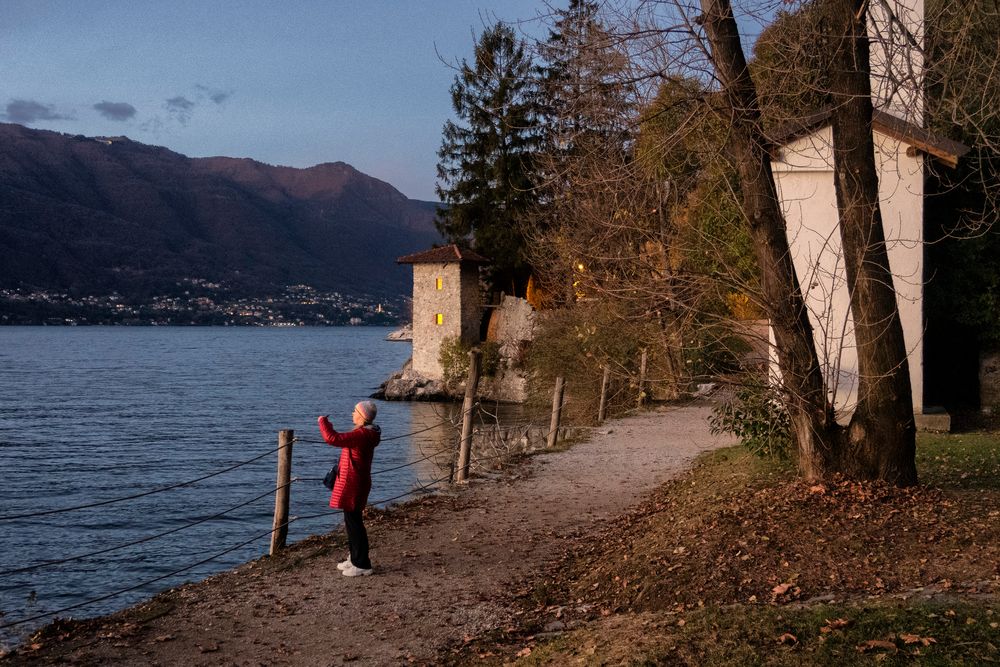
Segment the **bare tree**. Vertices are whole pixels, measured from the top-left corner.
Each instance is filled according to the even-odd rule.
[[[815,375],[816,352],[792,270],[781,269],[789,252],[775,236],[784,236],[778,203],[770,186],[772,178],[754,77],[745,60],[737,24],[729,1],[702,0],[698,17],[683,3],[670,3],[678,22],[665,31],[673,35],[687,30],[697,40],[699,23],[704,29],[704,52],[723,93],[732,126],[729,142],[739,172],[745,212],[758,253],[766,306],[774,327],[778,355],[802,471],[808,477],[821,477],[837,471],[856,478],[879,478],[906,485],[917,480],[914,458],[914,424],[906,350],[881,216],[873,134],[873,102],[918,123],[922,121],[924,67],[921,29],[905,19],[910,6],[890,1],[819,0],[807,4],[812,15],[810,39],[799,42],[797,57],[805,57],[813,67],[802,77],[806,85],[791,94],[804,92],[831,107],[833,176],[839,218],[838,230],[858,357],[858,401],[846,430],[834,422],[824,377]],[[991,82],[984,97],[996,94],[996,79],[987,68],[978,68],[979,75]],[[977,50],[951,25],[949,35],[971,52]],[[691,64],[690,50],[684,57],[673,56],[673,63]],[[943,63],[931,63],[940,86]],[[871,63],[879,65],[878,76],[872,76]],[[967,19],[963,26],[971,30],[974,22]],[[788,68],[783,74],[803,74]],[[777,209],[778,225],[770,217]],[[870,42],[877,53],[868,53]],[[770,238],[763,230],[776,232]]]
[[[882,479],[901,484],[914,484],[918,480],[915,464],[915,428],[908,362],[880,210],[872,124],[873,109],[868,36],[865,19],[867,0],[830,0],[827,27],[833,52],[829,74],[829,89],[834,102],[833,120],[834,178],[840,221],[840,230],[858,354],[859,394],[857,406],[839,448],[836,469],[853,477]]]
[[[615,37],[606,30],[595,2],[572,0],[566,9],[553,12],[548,40],[538,45],[541,77],[538,85],[544,150],[537,155],[539,204],[526,231],[534,274],[532,295],[536,305],[554,305],[601,299],[612,305],[622,322],[620,332],[641,337],[640,346],[658,350],[655,363],[662,376],[661,391],[677,392],[672,380],[682,374],[675,307],[678,286],[668,256],[670,227],[664,221],[665,192],[661,183],[636,159],[635,132],[639,118],[636,91],[628,58]],[[608,358],[603,365],[619,366]]]
[[[985,103],[998,93],[996,72],[977,58],[975,19],[958,20],[952,12],[934,48],[922,48],[923,35],[900,17],[908,7],[894,0],[815,0],[804,4],[810,13],[803,36],[772,72],[757,72],[747,61],[739,27],[730,0],[645,0],[636,7],[619,7],[619,25],[606,33],[620,51],[631,51],[626,83],[648,100],[631,119],[632,142],[619,153],[590,152],[563,166],[559,195],[564,200],[548,223],[548,239],[538,236],[535,251],[563,278],[569,297],[599,296],[635,305],[634,314],[670,313],[668,330],[680,333],[691,319],[705,320],[706,295],[735,296],[755,302],[771,321],[782,386],[803,476],[820,479],[839,472],[855,478],[878,478],[905,485],[915,483],[913,408],[907,358],[894,280],[921,281],[921,276],[894,276],[890,268],[882,220],[873,134],[873,108],[891,106],[919,125],[925,80],[933,85],[932,122],[947,127],[939,95],[955,72],[946,43],[981,66],[963,78],[989,84],[979,97],[983,104],[964,102],[961,114],[952,110],[953,119],[970,112],[983,146],[996,146],[983,119],[994,113]],[[774,122],[762,113],[756,75],[783,80],[766,88],[768,109],[778,109],[795,121],[822,104],[832,125],[833,184],[839,220],[835,233],[846,288],[858,354],[858,399],[846,428],[835,421],[830,378],[823,364],[836,357],[835,350],[817,351],[817,345],[840,345],[844,331],[814,331],[792,255],[783,211],[771,167],[774,147],[767,131]],[[738,222],[751,241],[759,278],[751,281],[723,263],[709,276],[692,270],[683,257],[724,246],[737,235],[711,235],[689,224],[694,210],[712,198],[703,190],[710,181],[717,189],[718,218]],[[758,5],[762,22],[773,20],[776,3]],[[984,159],[975,178],[996,181]],[[738,214],[726,219],[727,201],[739,201]],[[878,76],[872,77],[870,61],[880,63]],[[872,59],[868,46],[873,40],[879,52]],[[648,129],[666,117],[656,133]],[[925,54],[936,56],[925,69]]]
[[[702,23],[730,116],[731,130],[729,141],[740,176],[744,214],[753,239],[760,270],[764,304],[773,328],[778,359],[787,396],[786,405],[798,451],[800,471],[808,478],[824,477],[837,469],[834,453],[836,448],[836,427],[814,343],[813,335],[785,233],[784,220],[771,169],[768,140],[764,134],[755,85],[745,58],[736,21],[728,0],[702,0]]]

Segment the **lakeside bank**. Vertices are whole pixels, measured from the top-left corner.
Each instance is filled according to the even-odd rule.
[[[563,450],[525,458],[520,466],[435,497],[419,500],[386,514],[373,513],[370,529],[376,576],[356,579],[341,577],[334,564],[343,557],[341,537],[331,536],[307,540],[276,559],[263,559],[200,583],[173,590],[124,613],[75,625],[53,624],[33,652],[6,658],[12,664],[56,660],[74,660],[134,664],[266,662],[270,664],[338,664],[357,660],[367,664],[395,664],[405,660],[428,661],[442,648],[513,622],[512,598],[527,586],[533,574],[558,553],[565,541],[601,528],[686,466],[700,452],[730,443],[732,439],[708,433],[708,403],[696,403],[684,406],[667,406],[608,423],[588,440]]]

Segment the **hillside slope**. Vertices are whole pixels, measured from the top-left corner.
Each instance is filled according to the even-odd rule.
[[[69,290],[79,293],[101,293],[113,290],[132,295],[152,294],[174,286],[181,277],[225,282],[242,291],[259,292],[283,285],[300,283],[351,294],[398,295],[410,292],[408,268],[395,265],[395,257],[427,247],[440,239],[433,225],[434,203],[409,200],[390,185],[366,175],[343,163],[328,163],[305,169],[271,166],[248,159],[187,157],[164,148],[142,144],[123,138],[87,138],[0,123],[0,247],[4,260],[0,265],[0,287]]]

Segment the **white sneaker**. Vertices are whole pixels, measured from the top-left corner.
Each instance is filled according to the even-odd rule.
[[[344,576],[350,577],[367,576],[373,574],[373,569],[367,569],[359,568],[350,563],[349,565],[340,572]]]
[[[348,567],[353,566],[349,556],[347,559],[337,564],[337,569],[341,571],[345,570]]]

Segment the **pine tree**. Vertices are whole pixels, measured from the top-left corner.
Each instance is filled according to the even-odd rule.
[[[614,39],[599,19],[597,3],[587,0],[570,0],[569,7],[556,11],[547,41],[539,45],[541,63],[536,99],[540,125],[543,129],[546,154],[568,156],[591,150],[619,150],[627,143],[633,109],[623,80],[628,60],[616,47]]]
[[[519,295],[524,295],[530,271],[525,256],[521,221],[535,202],[532,178],[534,150],[538,142],[529,95],[533,65],[510,26],[498,23],[481,35],[476,45],[472,64],[464,60],[451,88],[452,104],[459,122],[446,122],[439,156],[437,192],[445,206],[439,210],[437,225],[440,232],[452,242],[466,243],[473,240],[477,251],[492,259],[492,280],[494,287]]]
[[[625,74],[629,62],[598,16],[598,4],[587,0],[570,0],[567,7],[553,12],[547,39],[538,45],[540,60],[533,97],[539,124],[540,148],[536,156],[536,177],[538,201],[526,232],[531,240],[529,248],[536,271],[534,278],[547,303],[561,303],[578,298],[581,266],[592,272],[596,258],[610,256],[602,243],[592,243],[588,221],[603,215],[631,215],[618,205],[618,197],[611,194],[601,176],[614,166],[628,169],[632,159],[632,126],[637,118]],[[617,237],[604,239],[617,247],[613,252],[633,252],[635,243]]]

